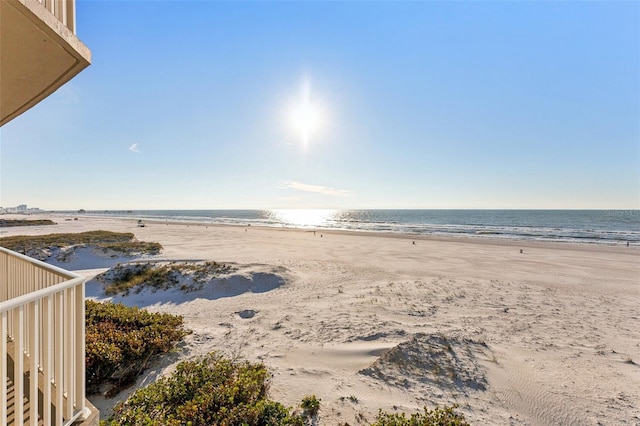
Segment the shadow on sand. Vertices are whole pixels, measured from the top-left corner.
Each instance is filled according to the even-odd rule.
[[[114,303],[122,303],[129,306],[137,306],[142,307],[154,305],[172,304],[177,305],[198,299],[215,300],[223,298],[234,297],[249,293],[265,293],[276,289],[285,285],[286,281],[284,277],[274,272],[258,272],[254,271],[234,274],[195,285],[178,284],[168,289],[158,289],[141,286],[134,288],[124,294],[109,296],[104,293],[104,285],[94,279],[86,283],[85,297],[101,301],[110,301]]]

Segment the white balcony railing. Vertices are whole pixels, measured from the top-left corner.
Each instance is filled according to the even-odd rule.
[[[0,424],[31,425],[68,425],[86,416],[85,399],[85,323],[84,278],[72,273],[0,247],[0,371]]]
[[[75,10],[75,0],[35,0],[40,3],[60,21],[67,27],[68,27],[75,36],[76,33]]]

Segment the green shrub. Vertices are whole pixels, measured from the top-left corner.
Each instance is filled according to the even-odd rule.
[[[182,317],[167,314],[151,313],[136,307],[131,308],[121,304],[101,303],[86,300],[86,378],[87,394],[96,393],[103,384],[109,382],[114,386],[107,393],[114,394],[123,386],[132,382],[145,367],[151,358],[155,355],[167,352],[188,333],[184,328]]]
[[[315,396],[317,395],[310,395],[306,396],[302,399],[301,408],[303,409],[303,413],[309,416],[317,415],[320,407],[320,401],[322,401]]]
[[[126,401],[117,405],[114,410],[114,416],[104,423],[111,426],[120,425],[242,425],[288,425],[303,426],[303,420],[281,404],[267,399],[269,373],[264,365],[245,362],[234,362],[213,353],[197,361],[185,361],[178,364],[175,372],[144,388],[138,390]]]
[[[413,414],[408,419],[404,413],[388,413],[380,410],[375,422],[370,426],[471,426],[466,421],[463,414],[453,411],[459,406],[455,405],[450,407],[437,408],[430,410],[425,407],[423,412]]]

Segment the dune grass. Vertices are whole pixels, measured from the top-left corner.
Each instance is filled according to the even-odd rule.
[[[3,227],[32,226],[55,225],[56,223],[50,220],[46,219],[29,220],[25,219],[0,219],[0,228]]]
[[[15,236],[0,238],[0,245],[11,250],[18,252],[26,253],[33,250],[45,249],[51,247],[61,247],[77,245],[92,245],[106,250],[110,250],[127,254],[137,252],[151,254],[158,254],[163,247],[158,243],[136,241],[133,233],[121,233],[99,230],[79,233],[57,233],[44,235],[26,236]]]
[[[192,284],[202,283],[222,274],[230,272],[234,269],[229,265],[210,261],[198,263],[182,263],[158,264],[146,262],[120,264],[96,278],[105,284],[104,288],[106,295],[113,295],[121,293],[125,293],[134,288],[150,287],[158,290],[165,289],[178,285],[188,275],[191,279]],[[187,291],[191,288],[187,284],[183,284],[182,290]]]

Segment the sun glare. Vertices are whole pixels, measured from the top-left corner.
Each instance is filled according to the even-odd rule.
[[[312,98],[310,83],[305,80],[300,94],[292,103],[289,110],[288,119],[288,124],[293,131],[293,135],[296,140],[306,146],[310,141],[312,137],[317,136],[325,123],[326,119],[323,109],[318,101]]]
[[[287,226],[307,228],[319,227],[325,225],[333,219],[336,214],[336,210],[324,209],[281,209],[277,210],[272,210],[271,213],[275,218]]]
[[[297,133],[305,143],[308,142],[309,137],[316,131],[319,129],[321,121],[321,114],[317,107],[308,102],[302,103],[304,104],[299,105],[292,110],[290,118],[292,125]]]

